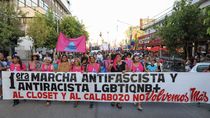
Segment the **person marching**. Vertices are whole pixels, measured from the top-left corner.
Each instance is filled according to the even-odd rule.
[[[96,64],[96,58],[94,56],[90,56],[90,58],[89,56],[90,62],[87,66],[87,72],[98,73],[100,72],[100,66],[97,62]],[[90,102],[90,103],[89,107],[92,108],[93,108],[93,104],[94,106],[93,102]]]
[[[21,59],[19,58],[21,57],[14,55],[16,56],[13,56],[11,65],[10,66],[10,71],[16,72],[19,71],[26,71],[27,69],[26,70],[26,65],[22,63]],[[19,104],[19,100],[17,99],[18,100],[13,100],[13,106],[15,106]]]
[[[41,65],[42,65],[40,61],[39,60],[39,55],[35,53],[34,53],[31,58],[31,61],[29,63],[29,71],[40,71],[41,69]]]
[[[4,54],[2,53],[0,53],[0,99],[3,99],[2,92],[2,71],[6,71],[8,69],[8,65],[6,61],[5,62]]]
[[[49,57],[45,57],[44,60],[44,62],[41,67],[41,71],[44,72],[53,72],[54,70],[54,66],[52,64],[52,59]],[[48,106],[52,103],[49,101],[50,100],[46,101],[46,105]]]
[[[75,58],[74,63],[72,68],[72,72],[78,72],[83,73],[84,72],[82,67],[81,64],[80,59],[79,58]],[[75,101],[74,104],[74,108],[76,108],[77,107],[79,102],[77,101]]]
[[[121,53],[120,55],[118,52],[118,55],[117,53],[113,62],[113,65],[111,69],[111,72],[120,72],[124,73],[126,70],[126,64],[122,59]],[[122,105],[119,103],[111,103],[111,107],[112,105],[114,108],[115,104],[117,108],[120,109],[122,108]]]
[[[131,71],[134,72],[144,72],[144,67],[140,61],[139,56],[138,55],[134,55],[133,60],[132,66],[131,67]],[[143,109],[141,104],[140,101],[137,105],[137,109],[140,111],[144,110]]]
[[[68,57],[66,55],[62,55],[61,60],[61,61],[58,65],[58,70],[56,71],[61,72],[71,72],[72,70],[72,66],[70,62],[68,61]]]

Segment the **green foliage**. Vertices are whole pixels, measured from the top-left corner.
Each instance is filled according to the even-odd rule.
[[[204,21],[204,24],[208,27],[207,30],[207,34],[210,35],[210,6],[209,6],[205,8],[205,13],[206,17]]]
[[[165,21],[164,22],[162,27],[159,27],[158,35],[162,38],[167,47],[168,47],[170,51],[174,53],[176,49],[181,47],[186,49],[187,51],[189,47],[189,43],[193,44],[192,43],[201,39],[204,37],[206,28],[203,24],[204,16],[202,12],[199,8],[197,4],[192,4],[186,0],[183,0],[175,2],[174,7],[174,11],[171,16],[167,17]]]
[[[69,37],[72,38],[78,37],[82,35],[85,35],[88,41],[89,34],[88,36],[88,33],[85,28],[85,25],[80,22],[79,22],[77,18],[73,16],[68,16],[64,17],[61,21],[60,26],[60,31],[62,32]]]
[[[5,49],[3,50],[8,50],[12,47],[15,47],[17,45],[17,41],[19,37],[24,35],[24,32],[20,30],[21,21],[20,20],[21,15],[24,15],[20,12],[22,11],[15,10],[15,8],[13,4],[11,3],[0,1],[0,42],[1,48]]]
[[[55,47],[56,43],[58,34],[56,31],[56,21],[54,17],[53,18],[53,13],[50,11],[48,11],[46,15],[42,14],[36,13],[35,18],[33,18],[29,24],[28,35],[32,38],[34,42],[34,46],[37,47],[56,48]]]

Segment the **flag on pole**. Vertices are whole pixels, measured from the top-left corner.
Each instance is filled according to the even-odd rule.
[[[81,36],[77,38],[68,38],[70,39],[66,38],[66,36],[62,33],[60,33],[58,39],[56,46],[56,51],[63,52],[85,52],[86,50],[86,38],[85,36]]]

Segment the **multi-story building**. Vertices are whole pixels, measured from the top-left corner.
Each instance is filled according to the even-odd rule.
[[[143,26],[143,30],[145,31],[145,35],[138,38],[139,39],[139,43],[141,46],[148,47],[154,46],[161,45],[161,41],[160,38],[153,39],[154,35],[156,32],[156,31],[155,27],[160,26],[161,26],[164,21],[166,16],[170,16],[172,14],[173,8],[174,7],[171,7],[169,8],[158,15],[156,16],[155,20],[151,20],[151,22],[149,22]],[[210,1],[208,0],[192,0],[192,4],[199,4],[199,6],[201,9],[206,7],[210,5]]]
[[[21,21],[21,27],[20,27],[25,33],[25,37],[20,37],[21,42],[18,44],[19,46],[15,48],[16,52],[18,52],[21,57],[26,59],[26,58],[30,57],[28,56],[32,46],[33,46],[33,42],[27,34],[28,25],[29,21],[35,17],[36,13],[44,14],[47,13],[48,10],[50,10],[53,12],[54,16],[57,20],[58,21],[64,17],[66,15],[71,15],[70,8],[70,0],[5,0],[5,2],[9,2],[14,4],[16,9],[17,10],[21,10],[22,13],[24,13],[24,17],[20,17]]]

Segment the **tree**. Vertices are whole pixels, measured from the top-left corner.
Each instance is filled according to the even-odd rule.
[[[171,52],[175,53],[176,48],[183,48],[185,53],[185,58],[190,58],[192,53],[192,46],[193,42],[197,47],[197,43],[202,39],[205,39],[205,32],[206,28],[203,23],[204,17],[203,13],[202,13],[197,4],[192,4],[187,0],[183,0],[175,2],[172,14],[171,16],[167,17],[165,21],[164,22],[162,27],[159,27],[158,34],[163,40],[164,42]]]
[[[81,35],[85,35],[87,39],[87,41],[89,36],[87,31],[86,30],[85,25],[80,22],[79,22],[77,18],[73,16],[67,16],[65,17],[61,20],[60,27],[60,31],[64,33],[66,35],[71,38],[75,38],[81,36]]]
[[[56,22],[55,17],[54,17],[52,12],[50,10],[45,14],[36,13],[35,17],[33,18],[29,24],[29,28],[27,34],[32,38],[34,42],[34,46],[35,48],[39,47],[54,48],[55,48],[56,43],[58,34],[56,31]]]
[[[3,51],[9,51],[10,49],[14,49],[15,46],[17,46],[17,44],[19,37],[24,35],[24,32],[20,30],[21,21],[20,18],[23,14],[19,10],[15,10],[14,4],[13,4],[9,2],[0,1],[0,44]]]
[[[204,21],[204,24],[208,27],[207,30],[207,34],[209,34],[210,36],[210,6],[209,6],[205,8],[205,13],[206,17]]]

